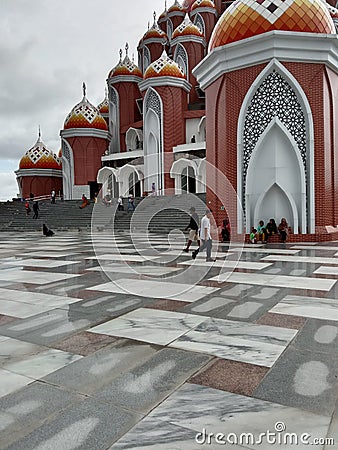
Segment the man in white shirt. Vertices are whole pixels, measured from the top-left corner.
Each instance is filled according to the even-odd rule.
[[[212,242],[210,231],[210,219],[212,216],[212,211],[208,209],[207,208],[206,212],[201,221],[200,233],[200,237],[202,244],[199,249],[195,250],[192,254],[192,258],[195,259],[199,251],[204,251],[202,250],[206,249],[206,261],[209,262],[213,262],[215,261],[211,258]]]

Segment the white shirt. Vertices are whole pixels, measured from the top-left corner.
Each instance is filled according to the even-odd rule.
[[[206,215],[202,218],[201,222],[200,233],[200,238],[203,240],[207,240],[211,239],[210,230],[210,220]],[[206,231],[206,235],[205,236],[205,231]],[[206,228],[207,230],[205,230]]]

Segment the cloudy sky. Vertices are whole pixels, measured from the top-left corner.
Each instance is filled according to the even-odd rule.
[[[68,113],[82,98],[82,81],[87,83],[87,98],[96,105],[104,99],[105,82],[109,70],[118,63],[119,57],[118,52],[128,41],[130,48],[129,55],[136,54],[137,43],[147,29],[148,21],[153,22],[153,10],[159,15],[164,9],[164,0],[69,0],[65,1],[45,0],[0,0],[0,193],[0,200],[5,200],[16,196],[18,192],[14,171],[18,168],[19,160],[27,150],[33,146],[37,138],[38,125],[41,125],[42,138],[48,148],[57,153],[60,147],[59,132]],[[168,0],[168,6],[175,2]]]

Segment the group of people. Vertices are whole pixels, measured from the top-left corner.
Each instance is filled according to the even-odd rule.
[[[32,206],[33,212],[33,219],[38,219],[39,215],[39,205],[37,201],[34,201]],[[25,207],[27,216],[31,213],[31,209],[30,204],[28,200],[26,200]]]
[[[260,220],[256,230],[256,227],[252,227],[249,239],[251,243],[255,243],[260,242],[266,243],[271,236],[279,234],[281,238],[281,242],[284,243],[287,239],[289,231],[288,223],[285,218],[282,218],[280,224],[277,226],[275,219],[271,218],[267,224],[265,225],[263,220]]]

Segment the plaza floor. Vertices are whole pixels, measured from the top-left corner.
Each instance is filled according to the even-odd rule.
[[[215,263],[206,263],[203,253],[194,261],[183,251],[180,241],[168,243],[167,236],[153,235],[149,243],[145,243],[143,236],[118,234],[109,241],[104,236],[73,232],[58,234],[51,238],[44,238],[36,233],[20,234],[0,233],[0,449],[23,450],[67,450],[140,449],[187,450],[231,448],[236,449],[306,448],[325,449],[338,448],[338,351],[338,241],[325,244],[275,245],[218,246]],[[292,441],[288,440],[286,433],[293,433]]]

